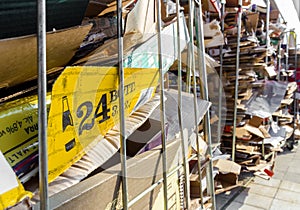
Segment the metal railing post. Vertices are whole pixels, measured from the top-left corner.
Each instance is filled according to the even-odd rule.
[[[218,124],[217,130],[218,128],[217,138],[220,143],[221,141],[221,137],[222,133],[221,129],[222,121],[222,96],[223,88],[222,90],[223,84],[222,85],[223,71],[223,46],[224,48],[223,44],[222,44],[219,49],[220,49],[220,61],[219,78],[219,87],[218,110],[218,115],[219,119]],[[224,35],[224,20],[225,8],[226,0],[221,0],[221,6],[222,4],[221,13],[221,30]]]
[[[126,130],[125,119],[125,112],[124,85],[124,79],[123,56],[123,35],[122,12],[122,0],[117,0],[117,26],[118,48],[118,69],[119,91],[119,108],[120,130],[120,154],[121,166],[122,188],[122,195],[123,209],[126,210],[128,209],[128,193],[127,172],[127,162],[126,155],[127,157],[126,145],[125,128]]]
[[[297,33],[295,32],[293,32],[295,36],[294,35],[295,39],[295,48],[294,65],[295,70],[294,74],[295,82],[296,80],[297,90],[294,92],[293,97],[294,95],[294,99],[293,114],[294,114],[293,121],[293,136],[292,134],[293,143],[295,143],[295,132],[296,128],[297,116],[298,112],[297,111],[298,101],[296,97],[296,93],[298,92],[297,75]]]
[[[178,62],[178,117],[180,130],[181,140],[182,151],[183,161],[184,176],[185,182],[184,181],[185,190],[184,188],[185,198],[185,204],[186,209],[189,209],[190,205],[190,185],[188,165],[186,151],[185,152],[186,144],[186,140],[183,132],[182,111],[182,60],[181,56],[180,31],[180,5],[179,0],[176,0],[176,5],[177,25],[177,36]]]
[[[269,31],[270,15],[270,0],[265,0],[266,2],[266,11],[267,9],[266,14],[266,34],[265,38],[266,44],[266,50],[267,54],[265,60],[266,66],[268,63],[268,51],[270,47],[270,42]]]
[[[207,76],[206,65],[205,55],[204,36],[203,24],[202,13],[202,5],[200,0],[199,2],[199,10],[197,19],[198,25],[198,50],[198,61],[200,76],[202,73],[202,80],[201,91],[203,95],[204,100],[209,101],[208,88]],[[210,120],[210,111],[208,111],[204,117],[204,128],[205,139],[207,142],[208,146],[208,150],[207,152],[209,156],[209,161],[207,170],[208,188],[208,193],[209,191],[211,197],[212,209],[216,209],[215,191],[214,184],[213,167],[212,156],[213,158],[212,149],[211,131]]]
[[[265,61],[267,67],[268,65],[268,54],[270,46],[269,28],[270,18],[270,0],[265,0],[266,2],[266,32],[265,38],[266,46],[266,54]],[[265,143],[263,138],[262,140],[262,154],[264,160],[265,157]],[[267,76],[265,76],[265,81],[267,80]]]
[[[282,79],[281,74],[281,39],[278,40],[277,55],[277,66],[278,76],[278,80],[281,81],[281,77]]]
[[[164,97],[165,99],[164,88],[164,80],[163,69],[162,48],[161,27],[161,20],[162,22],[161,15],[161,4],[160,0],[156,0],[157,18],[156,17],[157,23],[158,43],[158,54],[159,70],[160,90],[160,110],[161,130],[162,151],[163,171],[163,184],[164,204],[164,210],[168,210],[168,206],[167,179],[167,160],[166,162],[167,157],[166,150],[166,139],[165,118],[165,104]]]
[[[191,87],[191,73],[193,72],[193,68],[195,68],[194,61],[194,29],[193,25],[194,15],[194,3],[192,0],[188,0],[189,12],[188,26],[189,34],[190,41],[188,45],[188,57],[187,55],[188,60],[187,71],[186,86],[186,90],[189,94],[190,93]]]
[[[37,25],[38,33],[37,31],[38,61],[38,124],[39,126],[38,131],[39,153],[39,179],[40,201],[40,209],[45,210],[49,209],[48,181],[48,165],[47,132],[47,105],[46,101],[47,89],[47,83],[46,60],[46,0],[41,0],[37,2],[37,19],[38,27]]]
[[[198,177],[200,185],[199,185],[201,209],[205,208],[204,207],[203,194],[202,184],[201,163],[200,145],[199,141],[198,124],[198,112],[197,107],[198,109],[197,96],[196,77],[195,66],[194,45],[194,26],[193,22],[194,18],[194,9],[195,9],[193,1],[189,0],[189,25],[190,41],[189,50],[188,52],[190,56],[189,55],[191,61],[188,73],[193,75],[193,85],[194,105],[194,123],[195,125],[194,130],[196,137],[197,157]]]
[[[287,72],[286,81],[288,81],[288,78],[289,74],[288,76],[289,64],[289,50],[290,38],[290,34],[294,32],[293,31],[289,31],[286,35],[287,42],[286,47],[286,52],[285,65],[286,67],[285,68]]]
[[[237,111],[238,95],[239,77],[239,62],[240,48],[240,44],[241,26],[242,6],[242,0],[239,0],[238,10],[238,14],[237,27],[238,27],[237,34],[237,43],[236,62],[235,87],[234,107],[234,111],[233,128],[232,147],[232,160],[235,161],[235,151],[236,137]]]

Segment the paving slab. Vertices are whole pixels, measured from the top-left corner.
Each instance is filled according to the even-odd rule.
[[[294,158],[294,157],[296,153],[291,151],[284,151],[286,152],[279,153],[276,158]]]
[[[267,197],[268,196],[259,195],[254,193],[250,193],[246,191],[243,191],[239,196],[238,195],[234,201],[241,203],[248,204],[246,205],[254,206],[258,208],[269,209],[271,205],[273,198]]]
[[[300,159],[300,153],[296,153],[293,158],[294,159]]]
[[[253,183],[263,185],[265,186],[274,187],[278,188],[280,185],[281,184],[281,180],[279,179],[274,178],[274,175],[270,180],[262,179],[264,178],[256,177],[253,182]]]
[[[243,192],[243,188],[242,187],[238,187],[224,193],[218,194],[216,197],[216,206],[218,210],[222,209],[226,209],[227,206],[235,199],[237,195],[239,195],[242,190]]]
[[[292,163],[293,159],[295,158],[293,154],[293,157],[287,157],[284,155],[280,155],[282,156],[277,156],[275,160],[275,166],[280,165],[280,166],[283,165],[290,165],[288,164]]]
[[[295,173],[289,172],[290,173],[286,173],[284,177],[281,179],[284,180],[300,184],[300,175],[299,173]]]
[[[285,171],[279,171],[276,169],[274,170],[274,174],[272,178],[273,179],[282,180],[284,177],[286,173]]]
[[[254,206],[242,204],[243,203],[233,202],[225,209],[228,210],[266,210],[263,208],[259,208]]]
[[[275,198],[279,200],[283,200],[289,202],[289,203],[293,203],[299,205],[300,205],[300,198],[299,193],[295,192],[289,190],[279,189],[277,193],[276,194]]]
[[[278,187],[272,187],[258,184],[252,183],[248,185],[249,189],[248,193],[251,194],[249,193],[253,194],[252,193],[268,197],[273,198],[274,198],[276,194],[278,189],[276,188]]]
[[[287,190],[295,192],[300,193],[300,184],[293,182],[288,181],[286,180],[282,180],[280,185],[279,188],[285,190]],[[300,197],[300,194],[299,195]]]
[[[275,163],[274,171],[278,171],[276,172],[280,171],[286,173],[284,172],[289,171],[287,170],[291,167],[289,165],[285,164],[280,165],[276,164]]]
[[[300,205],[277,199],[274,199],[271,205],[270,210],[298,210],[300,209]]]
[[[289,167],[299,167],[300,159],[300,155],[299,158],[297,157],[298,158],[294,157],[289,164]]]

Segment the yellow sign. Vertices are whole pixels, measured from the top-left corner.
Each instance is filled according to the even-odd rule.
[[[37,96],[30,96],[3,104],[0,108],[0,149],[3,153],[7,161],[14,170],[17,175],[21,176],[26,173],[32,169],[35,163],[37,167],[38,159],[37,153],[38,149],[37,143],[38,139],[38,118],[37,114],[38,104]],[[48,106],[50,102],[48,99]]]
[[[92,67],[86,66],[84,67],[67,67],[59,77],[55,83],[52,90],[52,100],[48,120],[48,135],[49,181],[52,181],[67,169],[75,162],[80,159],[86,150],[102,139],[108,130],[119,123],[119,98],[118,69],[114,67]],[[125,82],[124,86],[125,116],[129,115],[149,100],[154,95],[155,89],[158,83],[158,69],[124,68],[124,74]]]

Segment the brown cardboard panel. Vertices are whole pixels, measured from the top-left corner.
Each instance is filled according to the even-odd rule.
[[[260,131],[262,132],[265,138],[270,138],[271,137],[269,133],[268,132],[268,131],[265,126],[261,125],[262,126],[259,126]]]
[[[290,82],[289,84],[288,82],[287,93],[288,94],[290,94],[296,91],[297,89],[297,83],[295,82]]]
[[[261,138],[265,138],[263,134],[259,128],[249,125],[245,125],[245,129],[251,133],[256,135],[257,136]]]
[[[95,0],[91,0],[88,5],[85,13],[85,17],[93,17],[97,15],[105,9],[107,8],[107,3],[109,2],[106,2],[102,1],[102,2]]]
[[[271,78],[271,77],[275,77],[277,74],[275,70],[274,66],[269,66],[271,67],[265,67],[265,70],[268,76]]]
[[[0,87],[10,87],[29,80],[37,76],[37,41],[36,36],[26,36],[22,37],[0,40]],[[46,42],[47,46],[47,70],[56,67],[65,66],[70,60],[91,28],[91,25],[86,25],[47,33],[47,38]]]
[[[215,194],[217,195],[224,192],[229,191],[233,189],[242,185],[243,184],[238,182],[238,184],[234,185],[231,184],[224,181],[221,181],[220,179],[220,183],[222,187],[221,189],[216,189]]]
[[[200,193],[200,185],[199,176],[196,171],[197,171],[196,166],[195,166],[190,174],[190,191],[191,197],[195,197],[193,198],[199,197]],[[205,168],[202,168],[201,175],[202,180],[201,181],[202,187],[202,191],[205,191],[206,187],[206,170],[203,169]],[[201,166],[203,167],[203,165]]]
[[[225,174],[232,173],[236,175],[240,174],[241,166],[238,164],[232,161],[227,160],[223,159],[219,159],[219,161],[218,159],[214,165],[214,167],[218,168],[220,173]]]
[[[257,26],[259,17],[259,13],[250,13],[246,15],[247,19],[246,26],[246,30],[249,32],[253,32],[251,31],[255,32],[257,30]]]
[[[233,185],[237,185],[238,181],[238,175],[237,175],[233,173],[229,173],[227,174],[218,174],[216,178],[216,179],[221,181],[224,184],[221,184],[226,186],[224,186],[225,188]]]
[[[237,151],[251,155],[257,155],[262,153],[258,152],[257,151],[257,147],[253,146],[246,145],[242,144],[237,144],[236,147]]]
[[[207,54],[205,54],[206,67],[207,73],[208,74],[214,74],[215,72],[215,68],[219,66],[220,66],[216,61]],[[182,69],[187,68],[188,63],[184,62],[187,61],[188,53],[187,49],[185,49],[182,53],[181,55],[182,59]],[[199,65],[198,64],[199,57],[198,56],[197,48],[195,46],[194,56],[195,54],[195,65],[196,71],[199,71],[198,68]],[[176,60],[172,66],[171,65],[170,70],[176,70],[177,72],[178,64],[178,60]]]
[[[239,1],[237,0],[227,0],[226,2],[226,6],[230,7],[234,7],[238,6]],[[247,5],[251,4],[251,0],[243,0],[242,3],[243,6],[249,6]]]
[[[90,0],[86,10],[85,16],[88,17],[94,17],[100,14],[102,14],[102,12],[105,14],[109,13],[103,11],[109,8],[110,12],[115,11],[116,11],[116,4],[114,0]],[[125,2],[130,2],[127,0],[123,0],[122,6],[123,4],[123,7]]]
[[[249,140],[251,139],[252,135],[247,131],[245,127],[237,127],[236,130],[236,136],[238,139]]]
[[[259,127],[262,123],[263,119],[257,116],[253,116],[249,121],[249,125],[256,127]]]
[[[107,14],[112,12],[116,12],[116,3],[114,0],[113,2],[106,6],[109,6],[103,10],[97,14],[99,15],[97,16],[103,16]],[[133,0],[125,0],[127,1],[122,1],[122,9],[124,10],[126,7],[134,2]]]

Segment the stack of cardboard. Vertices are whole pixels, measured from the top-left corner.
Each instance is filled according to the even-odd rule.
[[[257,175],[265,174],[268,178],[273,165],[275,151],[282,151],[282,141],[288,137],[285,132],[283,137],[280,135],[275,135],[274,131],[276,122],[275,123],[271,117],[275,110],[281,114],[287,107],[291,107],[293,94],[296,89],[296,85],[273,81],[265,81],[264,78],[274,79],[277,75],[274,65],[276,60],[271,55],[274,51],[272,47],[267,51],[266,46],[262,46],[264,39],[264,33],[259,43],[257,36],[257,30],[265,31],[262,24],[266,10],[259,10],[243,11],[242,18],[242,28],[240,42],[238,79],[236,78],[237,40],[237,9],[227,7],[226,11],[224,35],[227,41],[222,53],[219,49],[210,49],[210,52],[217,60],[221,52],[223,55],[223,85],[226,96],[226,110],[227,108],[226,123],[222,138],[222,152],[231,153],[232,147],[234,107],[235,85],[237,80],[239,81],[238,92],[236,127],[236,144],[235,161],[241,165],[246,166],[249,171],[257,171]],[[291,114],[286,114],[278,118],[278,124],[280,129],[289,125],[284,131],[288,130],[292,133],[291,125],[293,117]],[[264,61],[268,55],[268,63]],[[268,161],[261,161],[264,159]]]
[[[246,122],[242,121],[246,116],[247,104],[253,93],[253,84],[257,79],[258,75],[263,74],[265,68],[264,59],[266,55],[266,49],[259,46],[258,41],[253,35],[249,33],[253,29],[247,26],[252,26],[256,27],[258,19],[257,18],[257,13],[250,13],[246,15],[256,18],[249,18],[248,21],[243,24],[242,31],[242,35],[240,41],[239,67],[238,80],[239,84],[238,88],[237,115],[237,125],[242,125]],[[227,114],[225,131],[223,137],[224,146],[230,150],[231,146],[230,142],[232,138],[232,131],[234,107],[234,103],[236,76],[236,63],[237,45],[236,22],[236,13],[230,8],[229,7],[228,14],[225,19],[225,32],[227,39],[227,49],[223,56],[223,68],[224,88],[226,96],[226,100]]]
[[[281,100],[281,105],[279,109],[275,112],[274,111],[273,116],[277,118],[277,120],[278,126],[279,126],[285,129],[286,133],[285,139],[289,139],[291,137],[294,130],[294,125],[292,124],[296,122],[294,122],[294,117],[291,113],[297,110],[293,110],[294,94],[297,88],[297,86],[296,82],[291,82],[287,84],[286,92],[284,97],[285,98]]]

